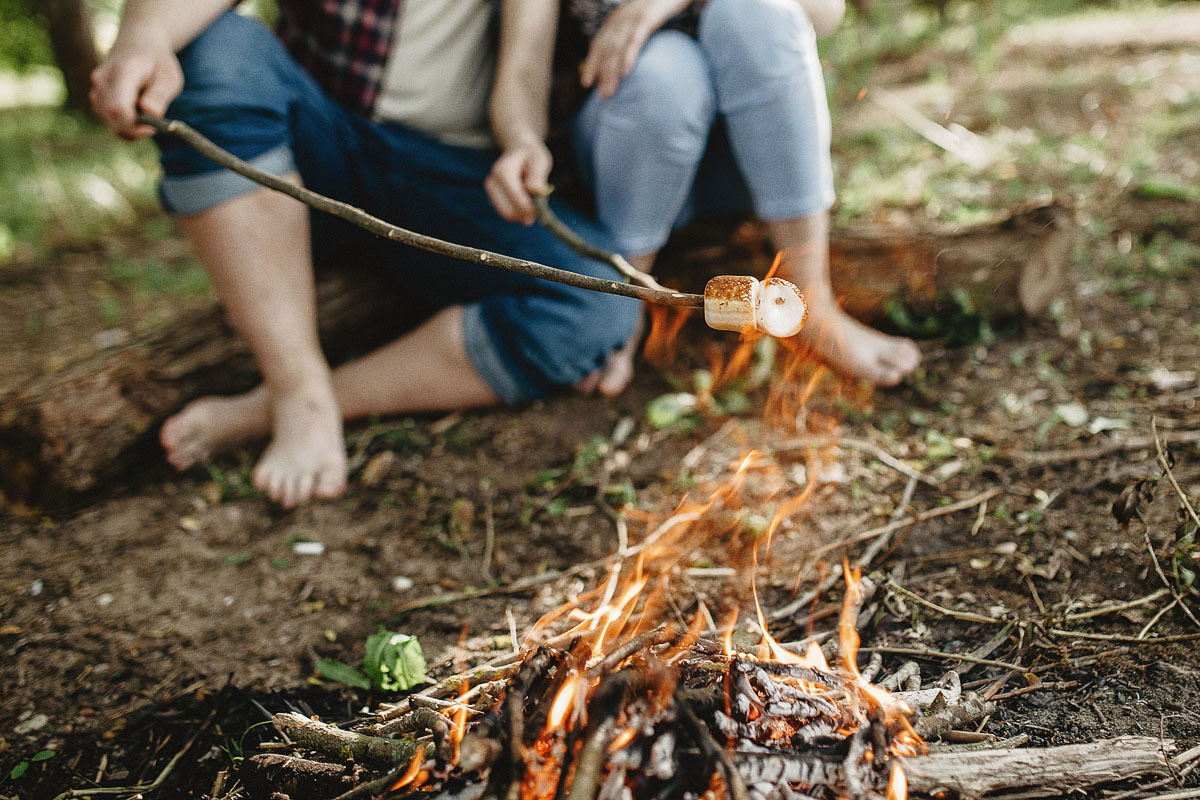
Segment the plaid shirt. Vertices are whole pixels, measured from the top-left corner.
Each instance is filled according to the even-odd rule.
[[[278,34],[294,58],[338,101],[348,108],[370,116],[379,94],[401,0],[281,0]]]

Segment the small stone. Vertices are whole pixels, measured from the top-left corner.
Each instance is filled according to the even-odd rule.
[[[40,578],[33,581],[30,586],[30,595],[35,597],[41,595],[44,589],[44,581]]]
[[[398,592],[404,592],[414,587],[415,583],[411,578],[406,576],[396,576],[392,581],[392,588]]]
[[[102,607],[110,605],[114,602],[114,596],[108,592],[100,594],[96,599],[97,604]]]
[[[195,532],[199,530],[201,526],[199,521],[195,517],[187,516],[179,518],[179,524],[182,529],[189,532]]]
[[[44,728],[48,725],[49,719],[47,715],[43,713],[38,713],[26,720],[17,724],[13,729],[13,732],[19,735],[23,735],[35,732]]]

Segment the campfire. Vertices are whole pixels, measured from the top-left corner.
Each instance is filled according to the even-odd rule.
[[[859,571],[871,554],[844,566],[799,601],[810,602],[840,581],[844,590],[836,629],[783,645],[768,631],[771,616],[786,627],[787,615],[763,613],[758,588],[777,532],[802,533],[796,519],[818,493],[818,480],[787,480],[772,456],[750,449],[701,501],[686,498],[662,520],[634,510],[616,517],[620,546],[596,586],[547,613],[531,627],[514,659],[479,666],[380,709],[347,729],[289,711],[272,719],[289,750],[297,747],[334,757],[330,764],[276,751],[249,759],[241,776],[253,797],[428,797],[434,800],[731,800],[906,799],[908,792],[981,796],[993,790],[1036,785],[1074,788],[1168,769],[1162,741],[1136,738],[1038,751],[993,749],[986,757],[964,762],[961,754],[928,755],[925,741],[989,715],[996,706],[986,698],[964,691],[956,670],[925,684],[914,661],[883,677],[878,651],[860,672],[858,621],[865,597],[876,589]],[[788,434],[825,426],[808,448],[807,474],[816,475],[830,466],[831,418],[806,409],[819,373],[808,381],[798,379],[807,355],[789,343],[789,360],[778,367],[789,379],[774,385],[767,406]],[[690,594],[678,578],[700,553],[725,566],[714,571],[727,579],[719,598]],[[753,341],[747,339],[726,363],[713,363],[713,386],[750,363]],[[648,346],[665,347],[678,327],[662,316]],[[631,542],[626,519],[639,523],[645,534]],[[797,584],[815,573],[808,562],[799,565]],[[967,741],[986,742],[989,736],[963,731]],[[367,781],[364,765],[387,773]],[[809,548],[813,560],[825,550]]]

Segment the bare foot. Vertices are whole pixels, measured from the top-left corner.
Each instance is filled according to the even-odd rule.
[[[271,399],[271,413],[273,438],[253,472],[253,484],[286,509],[315,498],[334,499],[345,490],[348,468],[343,439],[340,411],[330,383],[323,380]]]
[[[231,397],[205,397],[192,402],[165,422],[160,432],[160,442],[166,452],[168,462],[179,471],[183,471],[208,458],[231,447],[270,432],[270,418],[265,389],[261,387],[245,394]]]
[[[920,349],[911,339],[883,334],[857,321],[834,304],[824,304],[819,308],[810,308],[810,317],[805,327],[798,335],[799,340],[809,345],[815,354],[827,362],[833,369],[850,376],[868,380],[878,386],[895,386],[919,364],[921,357]]]
[[[594,371],[574,385],[575,390],[583,394],[590,394],[595,391],[607,397],[615,397],[623,391],[632,379],[634,372],[634,360],[644,327],[644,314],[639,314],[638,321],[633,333],[622,347],[608,356],[604,366]]]

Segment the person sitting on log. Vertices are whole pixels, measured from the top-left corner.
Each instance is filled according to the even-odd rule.
[[[568,135],[577,171],[593,192],[597,214],[634,266],[648,272],[672,230],[698,215],[755,212],[783,257],[779,275],[798,285],[809,303],[809,321],[799,336],[815,355],[843,374],[885,386],[896,385],[919,364],[920,350],[910,339],[885,335],[854,320],[839,307],[832,291],[828,262],[829,208],[835,199],[830,158],[830,120],[815,35],[834,31],[845,10],[840,0],[511,0],[504,5],[504,30],[514,34],[504,45],[516,56],[509,62],[514,75],[566,73],[554,86],[583,85],[579,105],[556,98],[553,106],[575,108]],[[526,92],[506,90],[502,70],[493,99],[492,118],[511,122],[500,141],[505,150],[488,179],[489,196],[504,219],[530,223],[536,214],[527,194],[544,191],[554,158],[546,140],[550,79],[525,83]],[[602,393],[621,391],[632,370],[631,347],[591,380]]]
[[[304,205],[219,167],[173,137],[158,136],[163,174],[159,196],[199,255],[233,324],[249,344],[262,374],[262,385],[244,395],[196,399],[164,424],[160,437],[170,463],[181,471],[232,445],[270,434],[271,440],[253,472],[253,483],[285,507],[342,494],[348,475],[341,425],[344,418],[522,403],[586,378],[631,336],[639,314],[638,302],[396,246],[329,216],[309,214]],[[615,270],[577,255],[543,229],[505,222],[492,208],[482,185],[497,154],[487,123],[487,103],[495,65],[497,15],[494,0],[342,0],[321,3],[281,0],[278,38],[258,22],[230,11],[232,0],[128,0],[116,44],[93,76],[92,106],[114,132],[130,140],[154,133],[136,119],[139,112],[180,119],[253,165],[425,234],[609,279],[620,279]],[[398,271],[413,307],[432,315],[383,348],[331,371],[317,340],[313,261],[352,262]],[[599,227],[561,203],[555,211],[594,244],[610,247]]]

